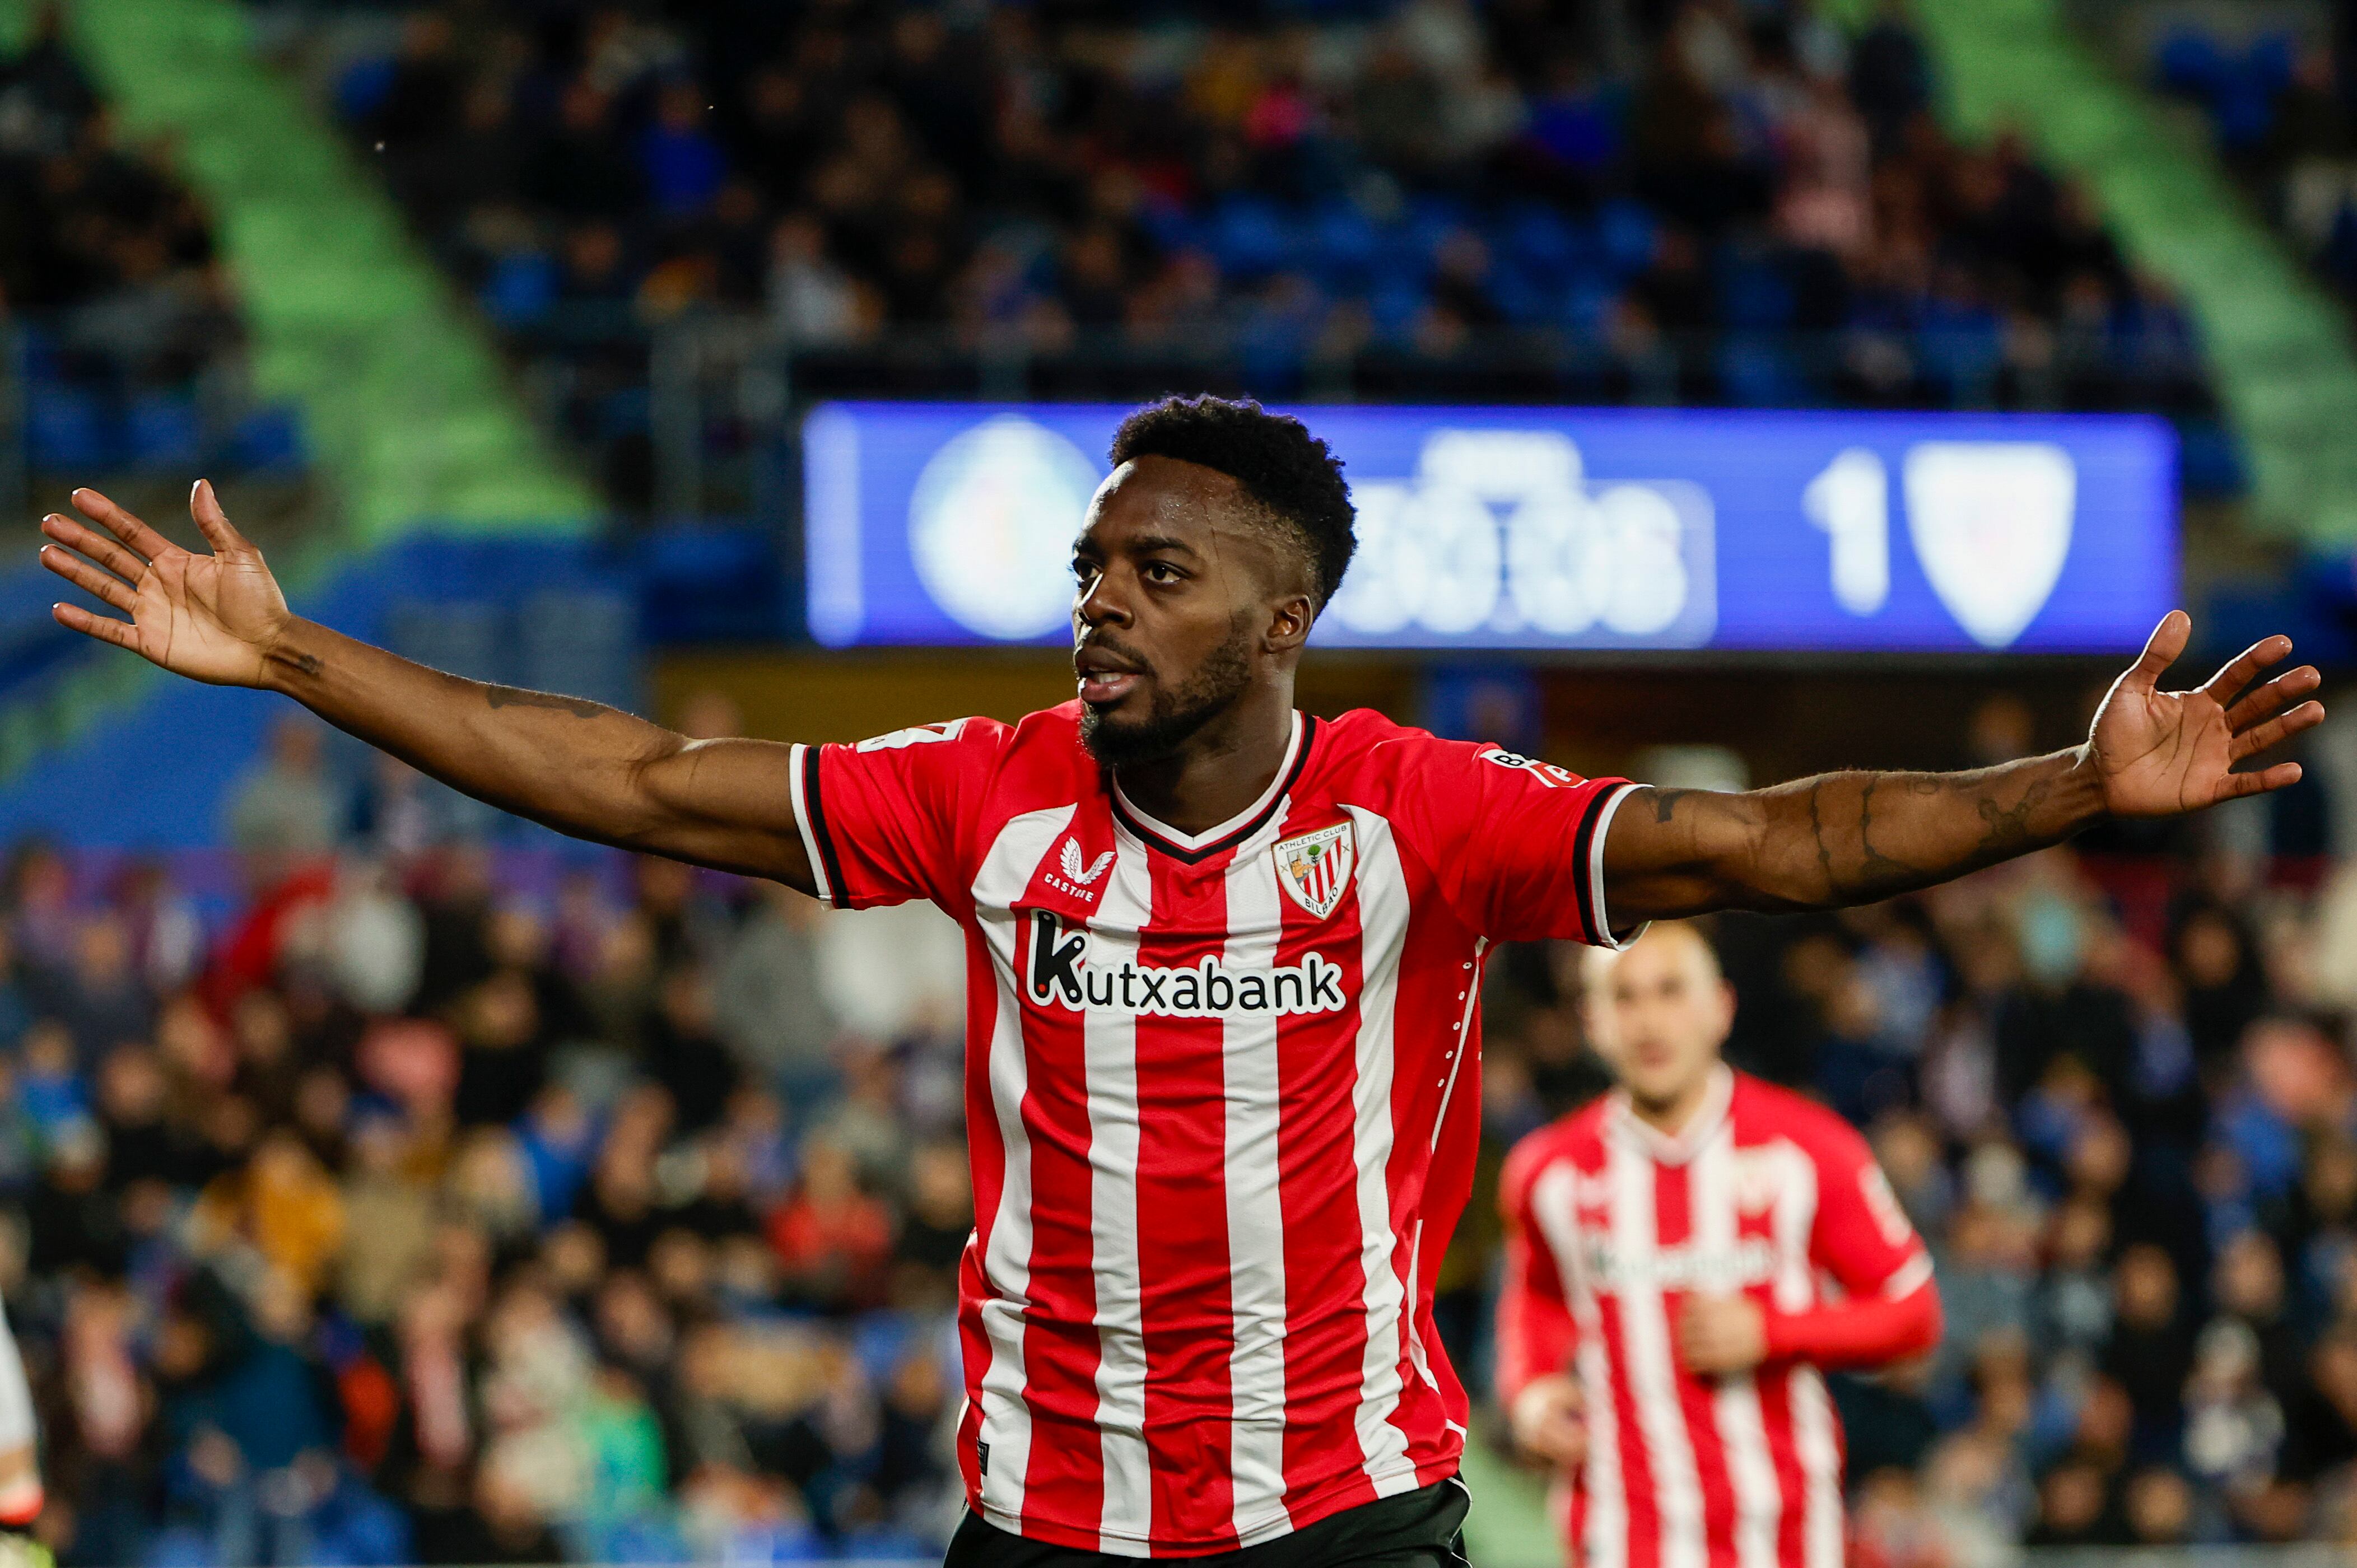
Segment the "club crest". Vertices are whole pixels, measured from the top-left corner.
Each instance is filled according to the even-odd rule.
[[[1903,475],[1910,533],[1922,570],[1938,597],[1966,633],[1986,649],[2005,649],[2018,639],[2049,601],[2066,561],[2072,534],[2077,474],[2069,452],[2051,444],[2011,442],[1922,442],[1908,449]]]
[[[1279,878],[1289,897],[1314,918],[1324,919],[1336,908],[1348,886],[1355,862],[1355,837],[1352,824],[1347,821],[1318,831],[1280,841],[1273,850]]]

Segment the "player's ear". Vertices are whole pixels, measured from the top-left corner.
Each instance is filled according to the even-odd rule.
[[[1305,643],[1316,618],[1316,609],[1308,594],[1291,593],[1276,599],[1271,607],[1264,645],[1269,652],[1282,653],[1297,650]]]

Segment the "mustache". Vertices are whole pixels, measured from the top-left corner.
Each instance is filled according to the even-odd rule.
[[[1154,673],[1150,661],[1118,641],[1100,635],[1092,635],[1085,642],[1075,648],[1075,660],[1083,650],[1096,650],[1109,655],[1124,663],[1129,671],[1150,676]]]

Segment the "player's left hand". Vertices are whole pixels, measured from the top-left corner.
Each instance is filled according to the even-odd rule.
[[[2088,749],[2102,784],[2104,808],[2115,816],[2166,816],[2194,811],[2231,799],[2282,789],[2301,778],[2300,765],[2284,761],[2254,772],[2233,773],[2233,767],[2321,722],[2325,710],[2308,697],[2322,682],[2315,667],[2304,665],[2276,676],[2233,702],[2238,693],[2291,652],[2291,639],[2280,635],[2263,639],[2190,692],[2162,693],[2158,680],[2187,646],[2192,623],[2182,610],[2173,610],[2160,622],[2137,661],[2115,682],[2094,716]]]
[[[1747,1295],[1717,1296],[1689,1296],[1678,1319],[1676,1337],[1680,1361],[1687,1372],[1706,1376],[1739,1373],[1756,1367],[1767,1355],[1765,1316],[1758,1303]]]

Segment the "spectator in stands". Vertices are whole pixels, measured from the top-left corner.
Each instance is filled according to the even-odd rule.
[[[1251,33],[1231,26],[1120,44],[1054,16],[915,10],[856,15],[720,12],[554,28],[514,5],[450,5],[414,13],[391,58],[357,62],[336,91],[361,139],[379,143],[422,231],[524,351],[564,360],[570,424],[616,455],[644,435],[644,362],[574,306],[630,305],[642,322],[759,304],[789,345],[841,353],[888,328],[1024,347],[1045,360],[1121,347],[1144,366],[1177,341],[1273,390],[1295,383],[1310,360],[1354,376],[1406,361],[1456,367],[1473,393],[1512,371],[1585,398],[1660,394],[1768,403],[1799,398],[2207,408],[2185,318],[2149,282],[2132,278],[2086,199],[2005,137],[1986,151],[1953,146],[1932,121],[1929,58],[1898,5],[1850,41],[1797,0],[1739,8],[1685,0],[1643,9],[1639,70],[1598,80],[1590,28],[1537,23],[1516,8],[1379,7],[1369,27]]]
[[[337,793],[324,776],[322,734],[317,724],[283,717],[273,725],[267,762],[246,776],[232,795],[228,825],[230,843],[243,852],[277,860],[323,854],[339,842],[345,816]]]

